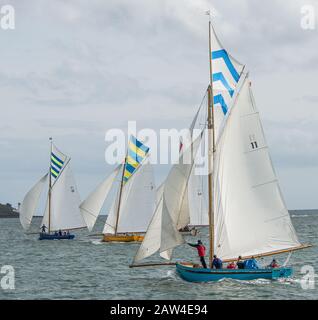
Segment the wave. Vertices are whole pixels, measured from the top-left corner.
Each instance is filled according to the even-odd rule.
[[[293,214],[290,216],[294,218],[295,217],[308,217],[311,215],[307,214]]]

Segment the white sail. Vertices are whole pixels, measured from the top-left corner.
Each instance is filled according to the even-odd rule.
[[[86,224],[81,214],[79,207],[81,201],[79,195],[73,175],[70,167],[70,163],[68,162],[60,173],[58,177],[55,181],[53,186],[51,190],[51,200],[50,221],[49,225],[49,215],[48,204],[45,212],[42,223],[49,227],[50,224],[50,231],[64,230],[82,228],[86,227]]]
[[[197,153],[195,162],[192,168],[188,183],[187,189],[189,210],[190,214],[190,226],[206,226],[209,224],[208,213],[207,180],[208,168],[200,165],[200,157],[201,149]],[[205,136],[203,135],[200,146],[203,152],[207,153],[205,142]]]
[[[160,248],[161,238],[161,222],[163,203],[163,198],[161,197],[160,201],[159,201],[155,210],[152,218],[147,230],[142,243],[138,249],[133,262],[134,263],[138,262],[152,255],[157,252]]]
[[[198,136],[195,140],[181,155],[178,164],[174,164],[164,184],[159,187],[156,195],[160,197],[157,201],[157,205],[151,221],[149,225],[143,241],[136,254],[133,262],[137,262],[150,256],[159,250],[161,257],[166,259],[170,259],[173,248],[184,243],[184,239],[178,231],[178,229],[185,227],[190,221],[187,191],[187,184],[193,163],[184,163],[183,158],[190,159],[189,152],[195,155],[202,136]]]
[[[26,195],[23,200],[21,205],[19,214],[20,222],[23,228],[23,229],[27,230],[30,226],[32,219],[38,205],[39,199],[44,187],[48,181],[48,174],[45,174],[32,188]]]
[[[293,248],[300,245],[290,219],[288,211],[283,200],[275,173],[273,169],[259,116],[254,104],[249,81],[246,78],[236,102],[230,113],[216,149],[214,184],[215,221],[216,229],[215,251],[217,255],[224,259],[267,253],[276,250]]]
[[[151,219],[153,213],[156,200],[156,190],[154,180],[153,167],[148,162],[144,162],[129,179],[123,187],[121,199],[120,210],[118,221],[117,232],[122,233],[136,232],[139,233],[145,232]],[[105,234],[112,234],[115,232],[116,220],[117,222],[118,194],[113,203],[109,214],[107,218],[103,232]]]
[[[80,209],[89,231],[93,229],[97,218],[110,191],[114,183],[116,177],[119,171],[121,166],[119,166],[87,197],[80,205]]]
[[[162,231],[163,235],[161,239],[160,252],[167,251],[185,242],[179,233],[178,230],[187,226],[190,222],[189,204],[188,201],[187,187],[190,175],[193,165],[194,158],[197,152],[202,137],[200,134],[195,140],[181,155],[179,159],[179,163],[174,165],[173,166],[169,173],[164,186],[163,199],[162,222]],[[191,159],[190,153],[193,155],[191,163],[185,163],[184,159]]]
[[[145,232],[150,222],[154,209],[156,198],[156,191],[154,179],[153,167],[148,161],[147,163],[142,164],[131,179],[131,183],[126,184],[123,196],[118,224],[118,233],[133,232]]]

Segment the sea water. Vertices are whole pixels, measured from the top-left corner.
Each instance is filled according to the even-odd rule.
[[[308,267],[318,272],[318,211],[298,211],[291,213],[293,223],[301,241],[305,243],[309,242],[316,246],[306,250],[296,251],[291,257],[289,262],[294,268],[294,276],[289,279],[270,281],[265,280],[245,281],[225,280],[213,283],[187,283],[176,275],[174,266],[143,268],[128,268],[139,245],[135,243],[125,244],[101,243],[99,236],[89,236],[88,231],[76,231],[76,240],[38,241],[38,235],[27,235],[23,232],[18,219],[0,219],[0,266],[11,265],[14,269],[14,289],[0,289],[0,299],[318,299],[318,284],[313,276],[309,280]],[[190,260],[194,261],[198,260],[196,250],[184,244],[176,250],[176,259]],[[203,227],[197,237],[188,237],[187,241],[195,243],[199,238],[207,245],[207,230]],[[105,217],[100,216],[95,227],[95,232],[102,230]],[[34,218],[34,226],[39,227],[41,222],[41,218]],[[279,263],[283,263],[287,255],[277,256]],[[258,260],[261,265],[269,262],[269,258]],[[301,269],[305,265],[308,269]],[[0,274],[0,278],[6,274]]]

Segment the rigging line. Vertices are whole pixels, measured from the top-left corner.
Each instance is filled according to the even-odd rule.
[[[256,188],[262,186],[273,183],[275,183],[279,180],[276,178],[274,179],[273,180],[262,183],[255,185],[252,186],[252,188]]]

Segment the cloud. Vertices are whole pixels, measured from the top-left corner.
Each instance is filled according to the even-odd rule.
[[[105,130],[115,127],[126,128],[127,120],[138,120],[138,128],[148,127],[156,129],[188,126],[201,100],[209,80],[208,69],[207,17],[204,12],[210,9],[213,14],[212,19],[219,37],[226,48],[240,61],[246,64],[251,76],[256,100],[264,125],[274,162],[281,177],[288,203],[297,207],[318,207],[314,191],[304,191],[310,171],[314,174],[317,167],[317,147],[316,129],[318,125],[316,75],[318,70],[317,51],[317,30],[307,31],[300,28],[301,6],[316,3],[311,0],[301,1],[270,0],[263,3],[255,0],[228,1],[190,0],[164,0],[155,2],[146,0],[94,0],[44,1],[40,0],[20,1],[8,1],[16,10],[16,29],[11,32],[0,31],[4,45],[0,65],[0,88],[1,114],[0,125],[1,167],[0,202],[19,202],[26,191],[47,166],[48,137],[53,136],[61,149],[72,155],[74,169],[82,194],[86,195],[111,168],[104,163],[105,140]],[[288,175],[293,169],[297,171],[300,194],[306,192],[306,197],[295,200],[295,190],[290,187],[294,180]],[[169,168],[161,167],[157,169],[158,181],[163,179]],[[302,180],[301,170],[307,173]]]

